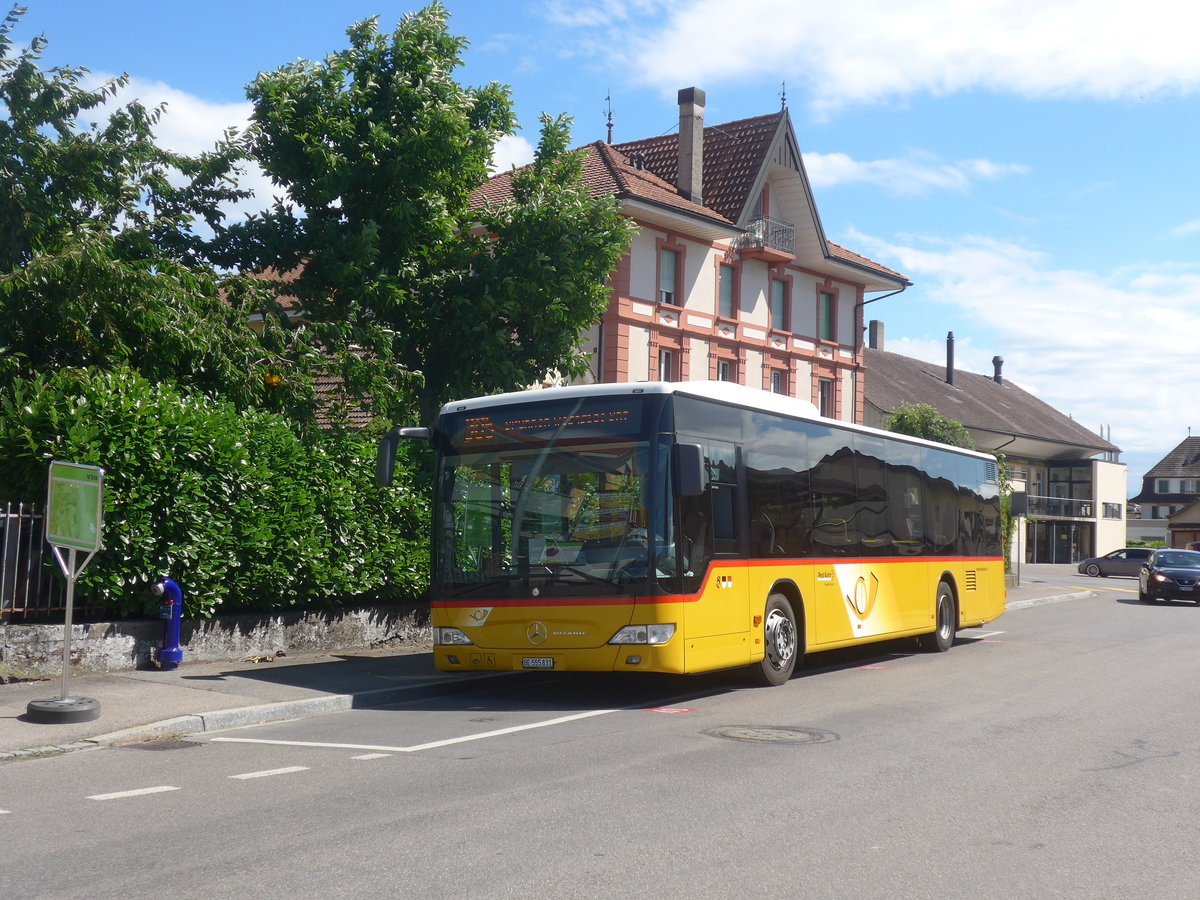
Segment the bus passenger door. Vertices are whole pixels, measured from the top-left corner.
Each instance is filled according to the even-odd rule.
[[[744,493],[739,483],[736,445],[704,440],[706,484],[703,494],[682,498],[680,524],[686,562],[684,616],[684,630],[687,642],[687,669],[692,670],[738,665],[749,661],[749,583],[745,549],[745,514]]]

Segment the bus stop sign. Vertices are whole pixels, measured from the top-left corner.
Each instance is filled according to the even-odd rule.
[[[73,723],[93,720],[100,715],[99,703],[93,698],[68,696],[68,692],[75,581],[94,555],[101,548],[104,470],[98,467],[52,460],[50,464],[46,510],[46,539],[67,580],[64,616],[61,688],[58,699],[33,700],[28,703],[26,716],[29,721],[43,723]],[[80,553],[85,554],[81,563],[78,558]]]
[[[92,553],[101,548],[104,470],[98,467],[53,460],[50,465],[47,506],[46,540],[50,545]]]

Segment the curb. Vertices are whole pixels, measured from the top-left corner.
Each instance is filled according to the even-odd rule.
[[[331,712],[382,705],[403,697],[410,692],[448,683],[465,683],[491,678],[509,676],[508,671],[473,675],[456,674],[408,685],[372,689],[354,693],[332,694],[183,715],[64,744],[0,752],[0,761],[35,757],[135,743],[184,734],[202,733],[299,718]]]

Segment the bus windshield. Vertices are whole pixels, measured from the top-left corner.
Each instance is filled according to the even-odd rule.
[[[615,443],[576,443],[462,454],[445,460],[439,514],[442,531],[438,571],[440,586],[446,597],[477,592],[500,596],[607,594],[623,593],[645,582],[650,572],[651,535],[664,529],[654,529],[650,499],[652,446],[645,442],[627,441]]]

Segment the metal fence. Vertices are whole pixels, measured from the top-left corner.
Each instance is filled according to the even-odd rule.
[[[65,612],[65,580],[57,575],[57,564],[44,538],[43,511],[39,505],[28,503],[14,504],[6,503],[0,506],[0,622],[44,620],[53,621]],[[80,608],[77,597],[76,609]]]

